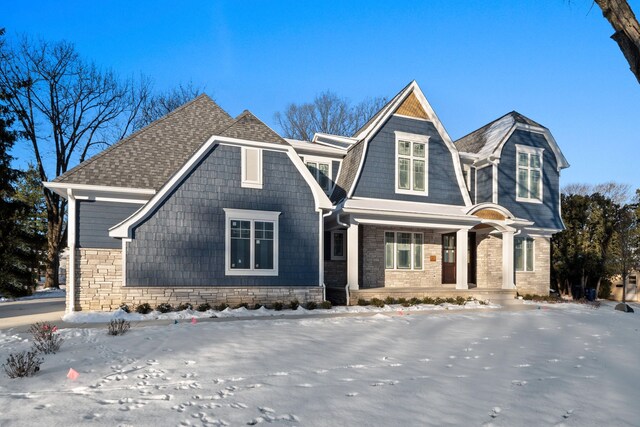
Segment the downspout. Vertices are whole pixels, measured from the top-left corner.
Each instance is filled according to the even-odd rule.
[[[67,189],[68,209],[68,222],[67,226],[68,240],[68,249],[69,251],[67,263],[67,281],[66,285],[67,303],[66,312],[69,313],[75,311],[75,274],[76,258],[75,254],[76,244],[76,200],[71,189]]]
[[[349,286],[348,282],[345,286],[346,304],[348,306],[349,306],[350,300],[349,290]],[[340,215],[339,212],[336,216],[336,220],[337,224],[342,226],[346,228],[350,228],[350,224],[344,223],[340,221]]]
[[[326,301],[326,286],[324,282],[324,218],[331,215],[334,211],[330,210],[328,212],[323,214],[322,209],[319,209],[319,267],[319,284],[322,289],[322,295],[323,301]]]

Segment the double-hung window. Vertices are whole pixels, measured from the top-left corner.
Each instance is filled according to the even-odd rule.
[[[305,157],[305,163],[307,167],[313,176],[320,185],[323,190],[328,194],[332,190],[331,171],[331,161],[320,158]]]
[[[385,246],[385,269],[414,270],[422,270],[423,266],[423,233],[399,232],[387,231],[384,236]]]
[[[396,144],[396,150],[395,154],[396,160],[396,193],[428,195],[428,136],[412,134],[397,131],[395,132]]]
[[[516,145],[517,169],[516,174],[517,178],[516,191],[517,201],[534,202],[542,202],[542,184],[543,170],[542,166],[543,153],[543,149],[518,145]]]
[[[530,272],[534,271],[534,240],[529,237],[516,237],[514,240],[514,259],[515,271],[520,272]]]
[[[226,238],[225,249],[225,275],[278,275],[278,219],[281,212],[231,209],[225,209],[225,234]]]
[[[336,231],[331,231],[331,260],[346,260],[346,231],[342,230]]]

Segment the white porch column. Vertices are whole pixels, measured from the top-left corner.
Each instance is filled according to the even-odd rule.
[[[67,263],[66,286],[66,305],[65,312],[68,313],[75,311],[76,275],[75,276],[76,256],[76,236],[77,220],[76,199],[71,189],[67,189],[68,209],[68,225],[67,229],[68,237],[68,252]],[[57,270],[54,274],[58,274]]]
[[[514,280],[514,231],[502,231],[502,279],[503,277],[502,289],[515,289]]]
[[[347,230],[347,282],[350,290],[359,290],[359,252],[358,248],[359,236],[359,225],[351,221],[350,227]]]
[[[456,289],[468,289],[468,238],[468,229],[461,229],[456,232]]]

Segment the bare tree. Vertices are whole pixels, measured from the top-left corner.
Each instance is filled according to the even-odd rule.
[[[21,137],[31,145],[39,178],[44,182],[67,171],[70,166],[85,160],[94,147],[107,143],[106,137],[117,127],[120,131],[116,139],[128,132],[141,104],[130,103],[136,92],[131,82],[122,82],[110,71],[103,71],[93,64],[81,59],[72,44],[66,42],[50,43],[43,41],[35,41],[25,37],[11,44],[3,42],[0,46],[0,91],[7,95],[8,106],[17,119],[16,123]],[[65,218],[66,200],[48,189],[44,189],[47,214],[47,254],[45,287],[58,287],[59,254],[66,233]]]
[[[177,87],[168,90],[154,95],[149,91],[143,91],[139,90],[133,93],[133,101],[141,104],[132,129],[137,130],[151,123],[179,107],[204,92],[204,88],[194,85],[192,81],[186,84],[181,84]],[[140,92],[147,96],[140,97]]]
[[[618,45],[630,66],[631,71],[640,84],[640,26],[630,6],[626,0],[594,0],[601,9],[605,18],[609,21],[615,31],[611,37]]]
[[[628,184],[618,183],[612,181],[594,185],[583,183],[573,183],[563,186],[562,193],[566,195],[576,195],[587,196],[598,193],[619,205],[622,205],[628,202],[630,198],[630,187]]]
[[[308,141],[312,140],[314,134],[319,132],[332,134],[349,136],[355,133],[374,114],[386,103],[386,98],[369,98],[353,106],[346,98],[341,98],[331,91],[326,91],[315,97],[312,103],[296,104],[289,104],[284,112],[275,113],[275,119],[279,126],[284,137]]]

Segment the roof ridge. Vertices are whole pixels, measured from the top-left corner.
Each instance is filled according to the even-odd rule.
[[[171,117],[196,103],[199,100],[203,98],[209,100],[230,118],[232,117],[204,92],[196,97],[166,114],[133,133],[107,147],[107,148],[72,168],[56,178],[55,181],[60,181],[72,174],[86,167],[100,158],[126,143],[132,139],[154,128],[159,124],[164,122]]]
[[[247,117],[253,118],[266,128],[271,132],[285,144],[290,145],[282,136],[265,123],[248,109],[245,109],[242,113],[238,115],[233,123],[229,126],[224,129],[221,134],[235,124],[239,123],[243,119]]]

